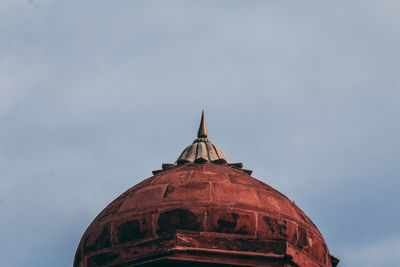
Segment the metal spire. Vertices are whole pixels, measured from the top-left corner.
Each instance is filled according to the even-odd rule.
[[[204,109],[202,113],[199,130],[198,131],[198,138],[193,141],[193,143],[186,147],[184,151],[180,155],[177,160],[173,163],[167,164],[169,163],[162,164],[162,169],[153,171],[154,176],[155,175],[161,172],[186,164],[213,164],[222,165],[243,171],[244,172],[249,175],[251,175],[251,170],[242,169],[243,165],[242,163],[229,163],[221,149],[217,146],[212,144],[207,138],[207,132],[205,124],[204,115]]]
[[[207,130],[205,125],[204,116],[204,111],[203,109],[202,113],[200,125],[198,132],[198,138],[204,137],[202,138],[207,138]]]

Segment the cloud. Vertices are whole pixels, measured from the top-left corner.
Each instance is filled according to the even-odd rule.
[[[0,240],[10,240],[0,248],[4,253],[3,264],[9,266],[70,266],[79,238],[96,214],[123,191],[148,176],[164,162],[172,162],[195,137],[200,111],[205,108],[210,141],[221,147],[231,162],[243,161],[246,168],[254,169],[254,176],[265,181],[295,200],[314,221],[326,238],[330,250],[345,263],[363,267],[362,252],[371,249],[380,254],[380,248],[368,244],[394,244],[397,239],[381,239],[390,234],[398,237],[398,201],[399,175],[400,127],[398,123],[400,89],[400,62],[398,26],[400,19],[397,1],[338,1],[332,2],[304,1],[221,1],[118,2],[100,1],[9,1],[0,2],[0,191],[2,218],[0,222]],[[361,247],[358,260],[350,254],[351,247]],[[382,218],[387,218],[385,229],[376,229]]]
[[[370,243],[362,244],[356,244],[349,246],[345,246],[339,250],[343,261],[339,264],[344,267],[353,266],[378,267],[384,267],[395,266],[400,260],[400,256],[398,252],[400,251],[400,236],[389,236],[383,239],[371,241]]]

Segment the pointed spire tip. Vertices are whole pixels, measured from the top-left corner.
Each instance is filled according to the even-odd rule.
[[[198,132],[198,138],[204,137],[202,138],[207,138],[207,130],[205,124],[204,115],[204,111],[203,109],[202,113],[200,125]]]

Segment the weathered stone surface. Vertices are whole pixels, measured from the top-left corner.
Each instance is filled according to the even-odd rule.
[[[329,252],[321,234],[312,222],[295,204],[273,188],[236,169],[221,165],[211,164],[187,164],[165,170],[129,189],[114,201],[94,220],[85,233],[76,254],[74,266],[121,266],[166,257],[175,258],[179,253],[179,258],[192,259],[201,262],[217,262],[217,255],[229,257],[230,262],[245,265],[251,262],[255,266],[288,266],[292,263],[302,266],[330,267]]]
[[[207,231],[214,232],[234,234],[247,235],[255,235],[256,224],[255,213],[253,212],[247,212],[242,210],[234,209],[229,210],[220,208],[210,208],[207,212],[208,225],[207,226]]]
[[[107,224],[94,227],[94,229],[86,235],[84,243],[84,253],[86,253],[99,250],[110,247],[111,245],[111,236],[110,223],[107,223]]]
[[[175,232],[178,230],[184,230],[199,231],[203,220],[203,213],[200,209],[195,210],[191,209],[177,208],[177,209],[165,211],[161,211],[157,221],[158,226],[157,230],[158,234],[173,232]]]
[[[211,190],[212,198],[215,202],[225,203],[232,206],[242,206],[246,208],[249,206],[259,207],[260,205],[257,197],[254,192],[252,187],[239,184],[233,184],[225,182],[219,182],[215,181],[217,182],[212,182],[212,186]]]
[[[129,242],[135,242],[141,239],[153,236],[153,218],[152,214],[144,214],[122,218],[120,220],[116,220],[113,225],[114,241],[115,244],[121,244]]]
[[[219,235],[192,233],[177,233],[177,245],[185,247],[192,247],[197,248],[227,250],[231,251],[250,252],[269,254],[283,255],[286,250],[286,244],[284,240],[261,240],[253,238],[247,237],[235,237],[231,235],[227,234]]]
[[[120,257],[118,253],[106,252],[107,253],[103,253],[89,257],[88,256],[87,263],[87,267],[95,267],[108,265]]]
[[[208,182],[200,181],[191,181],[185,184],[177,185],[168,185],[163,197],[163,201],[169,202],[186,201],[207,201],[211,199],[210,192],[210,185]],[[190,192],[190,194],[187,193]]]
[[[120,209],[120,213],[131,209],[142,209],[147,207],[156,206],[160,203],[166,189],[168,185],[166,184],[162,184],[160,185],[150,186],[134,192],[130,194],[125,200]]]

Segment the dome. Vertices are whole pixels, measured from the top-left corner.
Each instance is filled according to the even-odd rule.
[[[321,234],[304,212],[285,196],[266,184],[250,176],[250,171],[241,169],[241,163],[229,164],[225,157],[216,150],[206,137],[199,134],[199,138],[194,141],[195,147],[189,145],[174,164],[163,164],[163,170],[154,171],[155,175],[130,188],[107,206],[94,220],[83,235],[75,256],[74,266],[90,267],[97,266],[159,266],[163,265],[188,266],[313,266],[332,267],[333,259]],[[208,149],[213,149],[219,158],[213,157]],[[189,146],[195,152],[188,152]],[[205,145],[198,146],[198,142]]]

